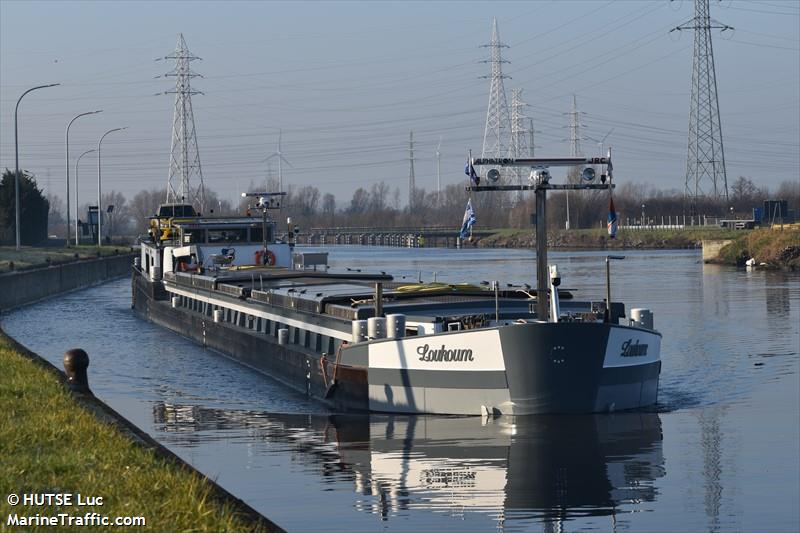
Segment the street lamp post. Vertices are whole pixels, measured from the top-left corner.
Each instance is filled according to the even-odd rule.
[[[15,137],[15,222],[16,244],[16,250],[19,250],[21,246],[20,227],[20,211],[19,178],[18,132],[18,107],[23,97],[30,92],[39,89],[61,85],[58,83],[54,84],[44,85],[34,87],[25,91],[19,98],[16,104],[14,117]]]
[[[76,116],[70,121],[66,127],[65,140],[65,147],[66,187],[66,214],[67,218],[66,233],[66,246],[69,247],[70,243],[70,198],[69,175],[69,131],[71,126],[74,121],[83,116],[102,112],[102,110],[82,113]],[[76,221],[78,216],[77,207],[76,209]]]
[[[76,208],[75,231],[75,245],[78,246],[79,244],[79,231],[78,227],[79,213],[79,193],[78,182],[79,175],[78,170],[80,161],[83,156],[96,151],[95,149],[91,149],[82,153],[77,159],[75,165],[75,204]]]
[[[103,134],[98,142],[97,151],[98,156],[97,160],[98,194],[97,220],[98,230],[98,247],[102,246],[102,230],[101,193],[101,143],[106,136],[113,132],[127,129],[127,126],[122,128],[118,128],[112,129]]]

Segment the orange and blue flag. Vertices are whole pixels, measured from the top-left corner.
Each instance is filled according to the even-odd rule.
[[[618,225],[618,219],[617,215],[613,201],[613,197],[610,197],[609,209],[607,226],[609,237],[613,240],[616,236]]]

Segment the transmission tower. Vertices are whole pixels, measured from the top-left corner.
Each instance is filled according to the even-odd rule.
[[[186,202],[199,207],[201,213],[205,211],[204,185],[197,142],[191,96],[202,93],[191,88],[190,79],[200,76],[189,67],[192,61],[200,59],[189,52],[183,35],[179,34],[177,45],[173,54],[164,58],[176,61],[175,69],[164,76],[176,78],[175,90],[165,92],[165,94],[175,94],[175,102],[170,163],[166,202]],[[197,187],[192,189],[192,178],[197,178]]]
[[[522,110],[528,105],[521,100],[522,88],[512,89],[511,120],[511,133],[510,154],[512,158],[523,158],[529,156],[530,149],[528,145],[528,133],[525,127],[525,117]],[[522,185],[522,181],[523,177],[526,173],[523,167],[513,167],[513,175],[515,179],[515,184]]]
[[[696,214],[696,204],[698,197],[709,196],[716,200],[728,200],[727,182],[715,71],[711,33],[712,29],[726,30],[734,28],[710,19],[709,0],[695,0],[695,17],[672,30],[694,30],[694,44],[691,99],[689,120],[685,191],[692,215]]]
[[[533,119],[529,117],[529,127],[528,131],[529,139],[529,157],[533,158],[535,155],[535,132],[534,128]]]
[[[579,112],[577,108],[576,97],[573,93],[572,100],[572,107],[570,113],[570,157],[579,157],[581,153],[580,140],[580,130]]]
[[[509,77],[502,74],[502,64],[509,62],[502,59],[501,50],[509,47],[500,42],[496,18],[493,19],[491,42],[481,47],[490,48],[490,59],[484,62],[491,64],[490,75],[481,78],[490,78],[489,100],[482,153],[482,158],[492,157],[496,158],[507,157],[510,152],[510,145],[509,141],[510,125],[509,113],[503,80]]]
[[[571,110],[568,114],[570,115],[570,157],[579,157],[581,154],[580,139],[580,113],[577,107],[576,95],[572,94],[572,105]],[[580,181],[579,175],[580,171],[578,167],[573,167],[568,170],[567,177],[567,181],[574,184]],[[570,218],[569,190],[565,190],[566,208],[566,212],[565,229],[569,230],[571,225]]]
[[[571,111],[569,112],[570,118],[570,157],[580,157],[582,153],[580,143],[581,138],[580,135],[580,113],[577,107],[576,97],[573,93]],[[576,182],[580,171],[579,167],[571,168],[568,174],[568,178],[570,182]]]
[[[410,165],[409,178],[409,198],[408,202],[409,208],[409,213],[413,212],[414,206],[414,198],[416,186],[415,187],[414,152],[414,148],[413,131],[410,131],[409,142],[409,161]]]

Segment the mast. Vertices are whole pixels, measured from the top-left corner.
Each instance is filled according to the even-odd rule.
[[[266,261],[268,250],[268,223],[269,219],[267,211],[271,209],[280,209],[282,197],[286,196],[286,192],[245,192],[241,193],[242,198],[252,197],[257,198],[256,207],[262,211],[262,241],[264,261]]]
[[[545,158],[478,158],[473,161],[474,166],[485,165],[523,167],[532,167],[534,180],[532,185],[512,185],[468,186],[465,190],[474,192],[493,191],[534,191],[536,203],[536,297],[536,317],[540,320],[548,320],[549,316],[548,294],[549,290],[549,274],[547,250],[546,194],[548,190],[600,190],[612,188],[610,170],[601,176],[601,184],[588,183],[594,176],[590,178],[584,168],[582,183],[551,184],[547,167],[556,166],[606,165],[611,169],[611,158],[610,157],[595,157],[591,158],[579,157]]]
[[[536,314],[539,319],[544,320],[547,318],[549,309],[547,297],[548,291],[548,271],[547,248],[546,200],[546,188],[537,186],[535,190],[536,208],[536,250],[537,272],[537,287]]]

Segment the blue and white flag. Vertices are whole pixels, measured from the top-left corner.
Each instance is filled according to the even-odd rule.
[[[467,176],[469,176],[472,186],[478,186],[480,182],[480,178],[477,174],[475,170],[471,160],[468,160],[465,166],[465,170],[464,171]]]
[[[613,197],[610,197],[610,202],[609,209],[607,226],[609,237],[613,240],[616,236],[618,225],[618,220],[617,215],[613,201]]]
[[[470,232],[471,227],[475,224],[476,220],[476,216],[471,203],[471,199],[469,199],[466,207],[462,224],[460,235],[461,239],[467,238]]]

